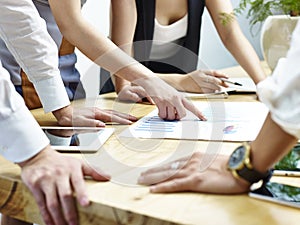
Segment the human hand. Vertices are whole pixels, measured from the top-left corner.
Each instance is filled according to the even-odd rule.
[[[113,122],[130,125],[132,122],[137,120],[137,118],[131,115],[119,112],[112,110],[103,110],[96,107],[74,108],[70,105],[63,108],[52,112],[57,120],[59,125],[64,126],[83,126],[100,127],[104,127],[106,122]]]
[[[204,153],[197,152],[190,157],[186,157],[156,168],[143,172],[139,178],[138,182],[145,185],[156,184],[150,187],[150,191],[155,193],[189,191],[210,193],[227,194],[243,193],[249,190],[250,185],[245,181],[234,178],[231,172],[227,170],[227,163],[230,156],[218,155],[215,160],[205,171],[201,171],[200,168]]]
[[[118,94],[118,98],[120,101],[124,101],[141,102],[143,98],[147,98],[147,99],[151,104],[155,104],[154,102],[144,89],[140,86],[138,86],[124,85],[121,90]]]
[[[19,164],[22,168],[22,172],[21,176],[23,181],[32,193],[37,203],[45,223],[48,224],[58,225],[73,224],[79,224],[75,200],[72,193],[76,193],[76,198],[80,205],[84,207],[89,205],[89,199],[85,189],[84,176],[90,176],[94,179],[100,181],[105,181],[110,179],[109,175],[96,171],[87,165],[81,160],[74,158],[65,156],[62,154],[58,153],[49,146],[48,146],[38,154],[32,158]]]
[[[148,78],[142,79],[135,81],[135,83],[142,86],[146,90],[148,94],[153,100],[158,108],[159,113],[159,117],[166,120],[179,120],[186,116],[186,109],[190,111],[200,119],[203,120],[207,120],[204,116],[190,101],[185,98],[183,94],[182,94],[177,91],[172,87],[159,78],[157,77],[152,77]]]
[[[229,86],[219,78],[223,78],[227,79],[229,77],[224,74],[218,71],[212,70],[196,70],[192,72],[182,76],[181,87],[180,87],[183,91],[187,92],[200,93],[213,93],[221,90],[221,86],[225,87]]]

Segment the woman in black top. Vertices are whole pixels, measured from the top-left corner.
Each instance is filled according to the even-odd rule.
[[[223,43],[240,64],[256,83],[264,79],[265,75],[260,65],[258,56],[241,31],[239,26],[236,20],[232,20],[229,24],[223,25],[221,21],[220,13],[226,12],[228,13],[232,12],[232,6],[229,0],[129,0],[120,1],[112,0],[112,8],[111,39],[125,51],[157,74],[168,83],[181,91],[195,92],[199,93],[208,92],[213,92],[220,89],[220,85],[224,86],[224,84],[219,78],[227,76],[217,71],[213,71],[197,70],[198,62],[199,46],[201,39],[201,25],[204,8],[206,7],[211,17]],[[174,54],[159,59],[152,60],[151,55],[155,44],[161,44],[164,40],[154,41],[157,23],[169,32],[177,28],[175,24],[187,16],[186,34],[180,39],[173,43],[174,46],[181,46]],[[123,79],[115,78],[115,89],[121,99],[128,100],[139,101],[143,95],[143,91],[141,87],[133,86]],[[109,86],[105,84],[102,93],[110,91],[104,88]],[[103,72],[100,79],[105,80]],[[169,43],[167,39],[165,43]],[[181,27],[178,29],[185,29]]]

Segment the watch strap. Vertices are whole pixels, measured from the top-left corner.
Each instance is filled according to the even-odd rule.
[[[270,170],[269,169],[266,173],[262,173],[252,168],[253,169],[250,169],[246,166],[243,167],[243,168],[237,171],[236,171],[240,178],[247,180],[248,182],[252,184],[257,182],[261,180],[265,181],[269,180],[272,175],[272,171]]]

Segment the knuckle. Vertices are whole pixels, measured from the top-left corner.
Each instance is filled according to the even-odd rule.
[[[70,211],[66,213],[65,216],[67,221],[76,221],[77,220],[77,216],[75,212],[74,211]]]
[[[182,189],[184,187],[184,183],[179,181],[179,179],[174,179],[173,182],[174,186],[175,186],[180,189]]]
[[[192,177],[194,178],[190,180],[195,184],[195,185],[200,183],[204,181],[203,180],[202,176],[199,175],[201,174],[198,174]]]
[[[61,194],[61,199],[64,201],[71,200],[69,199],[73,198],[72,191],[70,190],[66,191],[65,192]]]
[[[56,176],[60,176],[64,175],[66,171],[65,172],[65,168],[60,167],[56,167],[54,173]]]
[[[51,213],[52,210],[53,211],[57,210],[59,206],[58,202],[56,200],[51,200],[48,204],[47,202],[47,207]]]

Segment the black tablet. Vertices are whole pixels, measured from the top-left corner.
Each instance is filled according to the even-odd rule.
[[[273,175],[282,176],[296,176],[300,177],[300,143],[297,143],[291,151],[274,166],[274,168]]]
[[[273,182],[269,182],[256,190],[252,190],[249,194],[250,197],[258,198],[259,199],[281,204],[298,208],[300,208],[300,187],[297,187]]]

